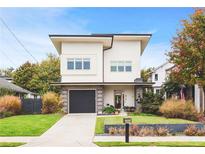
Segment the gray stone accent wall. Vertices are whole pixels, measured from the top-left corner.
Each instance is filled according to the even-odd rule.
[[[69,109],[68,100],[68,88],[64,87],[62,87],[61,92],[61,100],[63,104],[63,111],[64,113],[68,113]]]
[[[96,90],[96,98],[97,112],[96,110],[97,114],[102,114],[102,110],[104,106],[104,87],[102,86],[98,86]]]

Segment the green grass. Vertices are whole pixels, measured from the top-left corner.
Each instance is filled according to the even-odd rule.
[[[132,118],[132,123],[135,124],[174,124],[191,123],[195,123],[195,122],[187,120],[181,119],[171,118],[167,118],[155,115],[147,114],[139,114],[141,115],[127,116],[131,118]],[[104,117],[97,117],[96,122],[95,133],[98,134],[103,134],[104,132],[104,124],[123,124],[123,118],[125,117],[119,116],[108,116]]]
[[[38,136],[42,134],[47,130],[54,124],[63,116],[59,114],[40,114],[38,115],[22,115],[14,116],[2,119],[0,119],[0,136]]]
[[[0,142],[0,147],[17,147],[25,144],[26,143],[18,142]]]
[[[97,145],[101,147],[109,147],[126,146],[152,146],[169,147],[205,147],[205,142],[132,142],[128,143],[122,142],[93,142]]]

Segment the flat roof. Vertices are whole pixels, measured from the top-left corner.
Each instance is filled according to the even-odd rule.
[[[142,45],[141,50],[141,54],[142,54],[149,41],[152,34],[99,34],[81,35],[64,35],[54,34],[50,34],[49,37],[54,45],[59,54],[61,54],[61,43],[64,42],[79,42],[102,43],[103,45],[103,50],[108,49],[112,47],[113,39],[115,40],[119,40],[136,41],[141,41]]]
[[[82,85],[131,85],[146,86],[151,86],[155,83],[153,82],[55,82],[51,83],[51,85],[62,86],[76,85],[75,86],[77,85],[81,86]]]
[[[92,34],[78,35],[71,35],[67,34],[69,35],[59,34],[49,34],[49,37],[110,37],[115,35],[118,36],[152,36],[152,34],[135,34],[137,33],[133,34],[126,34],[122,33],[124,34],[115,33],[113,34]]]

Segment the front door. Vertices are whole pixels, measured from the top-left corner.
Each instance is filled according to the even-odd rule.
[[[115,90],[114,93],[114,100],[115,108],[117,109],[121,109],[124,105],[124,96],[122,91],[120,90]]]

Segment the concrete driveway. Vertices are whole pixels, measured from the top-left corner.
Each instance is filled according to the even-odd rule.
[[[31,147],[37,146],[39,147],[52,146],[56,146],[75,147],[86,146],[90,147],[92,146],[96,146],[96,145],[92,143],[94,136],[95,123],[96,119],[96,114],[69,114],[71,115],[66,115],[60,120],[52,127],[49,130],[39,137],[35,139],[30,141],[29,143],[24,145],[24,146]]]

